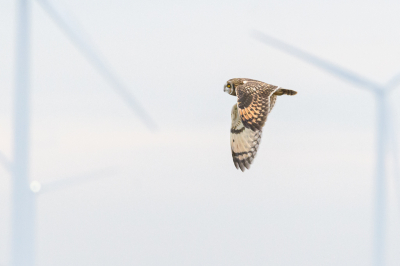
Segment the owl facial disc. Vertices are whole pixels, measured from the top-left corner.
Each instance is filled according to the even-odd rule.
[[[232,95],[234,91],[234,89],[233,85],[228,82],[224,85],[224,92],[225,92]]]

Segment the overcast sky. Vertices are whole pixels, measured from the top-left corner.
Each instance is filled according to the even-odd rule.
[[[69,265],[298,265],[302,266],[339,265],[372,265],[375,133],[375,102],[372,94],[251,38],[250,33],[254,28],[382,84],[400,72],[400,34],[398,30],[400,5],[399,1],[277,1],[197,1],[49,0],[70,20],[104,57],[111,68],[158,124],[159,130],[155,132],[149,130],[36,2],[31,3],[31,126],[30,179],[40,181],[47,190],[37,196],[36,266]],[[252,78],[298,91],[295,97],[280,97],[266,124],[258,154],[250,170],[243,173],[234,168],[229,145],[230,109],[237,99],[222,92],[224,83],[234,77]],[[0,151],[12,159],[12,119],[16,16],[16,1],[0,0]],[[386,265],[400,265],[400,191],[389,167],[386,251]],[[0,166],[0,265],[10,265],[10,201],[11,183],[9,173]],[[390,99],[396,124],[400,123],[400,92],[394,91]]]

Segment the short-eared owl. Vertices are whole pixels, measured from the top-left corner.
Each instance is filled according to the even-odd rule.
[[[259,81],[245,78],[235,78],[227,81],[224,87],[224,92],[237,97],[237,104],[233,105],[231,116],[232,121],[230,138],[233,161],[236,168],[239,168],[243,171],[249,168],[257,152],[261,140],[262,130],[268,116],[275,104],[277,96],[285,95],[296,95],[296,91],[285,89]]]

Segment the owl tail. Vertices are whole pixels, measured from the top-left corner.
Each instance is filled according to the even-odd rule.
[[[279,89],[273,94],[279,96],[286,94],[287,95],[296,95],[297,93],[296,91],[292,90],[283,89]]]

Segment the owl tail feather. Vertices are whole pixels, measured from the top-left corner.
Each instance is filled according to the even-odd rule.
[[[296,95],[297,93],[296,91],[292,90],[283,89],[279,89],[273,94],[279,96],[286,94],[287,95]]]

